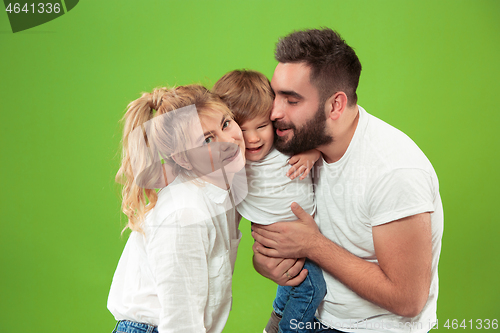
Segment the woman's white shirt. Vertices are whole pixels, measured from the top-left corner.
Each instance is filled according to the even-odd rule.
[[[158,325],[160,333],[173,332],[221,332],[227,320],[231,306],[231,283],[237,249],[241,236],[236,218],[236,213],[229,197],[229,192],[206,182],[196,181],[185,181],[179,177],[159,193],[158,202],[154,208],[145,218],[144,235],[137,232],[132,232],[124,249],[114,276],[108,299],[108,308],[117,320],[128,320]]]

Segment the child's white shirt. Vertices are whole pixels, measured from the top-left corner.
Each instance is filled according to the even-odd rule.
[[[281,153],[273,148],[262,160],[256,161],[246,161],[246,167],[248,186],[248,193],[246,197],[237,207],[238,212],[244,217],[250,221],[259,224],[268,225],[276,222],[285,221],[293,221],[298,219],[293,213],[290,206],[293,202],[297,202],[305,211],[311,215],[315,213],[316,206],[314,196],[313,184],[311,174],[301,181],[298,177],[293,180],[286,176],[287,171],[292,167],[287,163],[290,157]]]

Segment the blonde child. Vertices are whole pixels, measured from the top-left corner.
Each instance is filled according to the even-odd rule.
[[[268,79],[257,71],[235,70],[224,75],[214,86],[212,91],[220,96],[233,113],[242,130],[246,148],[245,152],[248,187],[247,197],[237,207],[239,213],[253,223],[268,224],[283,221],[293,221],[298,219],[290,210],[291,202],[296,202],[307,212],[312,215],[316,212],[312,182],[309,171],[321,154],[315,150],[291,157],[278,152],[273,146],[274,130],[270,117],[274,96]],[[316,309],[327,292],[321,269],[307,259],[304,268],[308,269],[308,276],[299,286],[293,287],[278,286],[277,294],[273,306],[274,311],[264,332],[306,332],[297,327],[305,327],[308,323],[313,323]],[[301,178],[295,178],[301,174]]]
[[[237,249],[241,235],[238,229],[238,217],[229,191],[236,173],[244,167],[244,142],[241,131],[228,108],[218,97],[199,84],[169,89],[159,88],[130,103],[124,117],[123,158],[116,180],[124,182],[122,207],[129,220],[127,227],[132,230],[115,272],[108,299],[108,308],[118,322],[113,332],[156,333],[222,332],[231,306],[231,280]],[[167,163],[174,177],[168,176]],[[162,188],[159,192],[154,188]]]

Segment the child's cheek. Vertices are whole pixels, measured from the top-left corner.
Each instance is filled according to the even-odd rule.
[[[243,137],[245,144],[245,146],[248,146],[247,134],[246,136],[243,132]]]

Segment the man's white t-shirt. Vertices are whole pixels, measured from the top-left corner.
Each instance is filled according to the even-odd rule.
[[[410,138],[400,131],[366,112],[363,108],[359,107],[359,120],[355,133],[345,154],[339,161],[328,164],[321,158],[315,170],[317,212],[315,218],[322,234],[351,253],[365,260],[376,263],[372,232],[373,227],[406,217],[425,212],[431,212],[432,230],[432,272],[429,298],[422,312],[414,318],[405,318],[394,314],[362,298],[328,273],[323,272],[327,285],[327,295],[318,309],[318,317],[320,321],[342,331],[353,332],[364,332],[368,330],[380,332],[428,332],[436,321],[436,311],[438,291],[438,266],[443,228],[443,212],[437,176],[431,164],[424,154]]]

